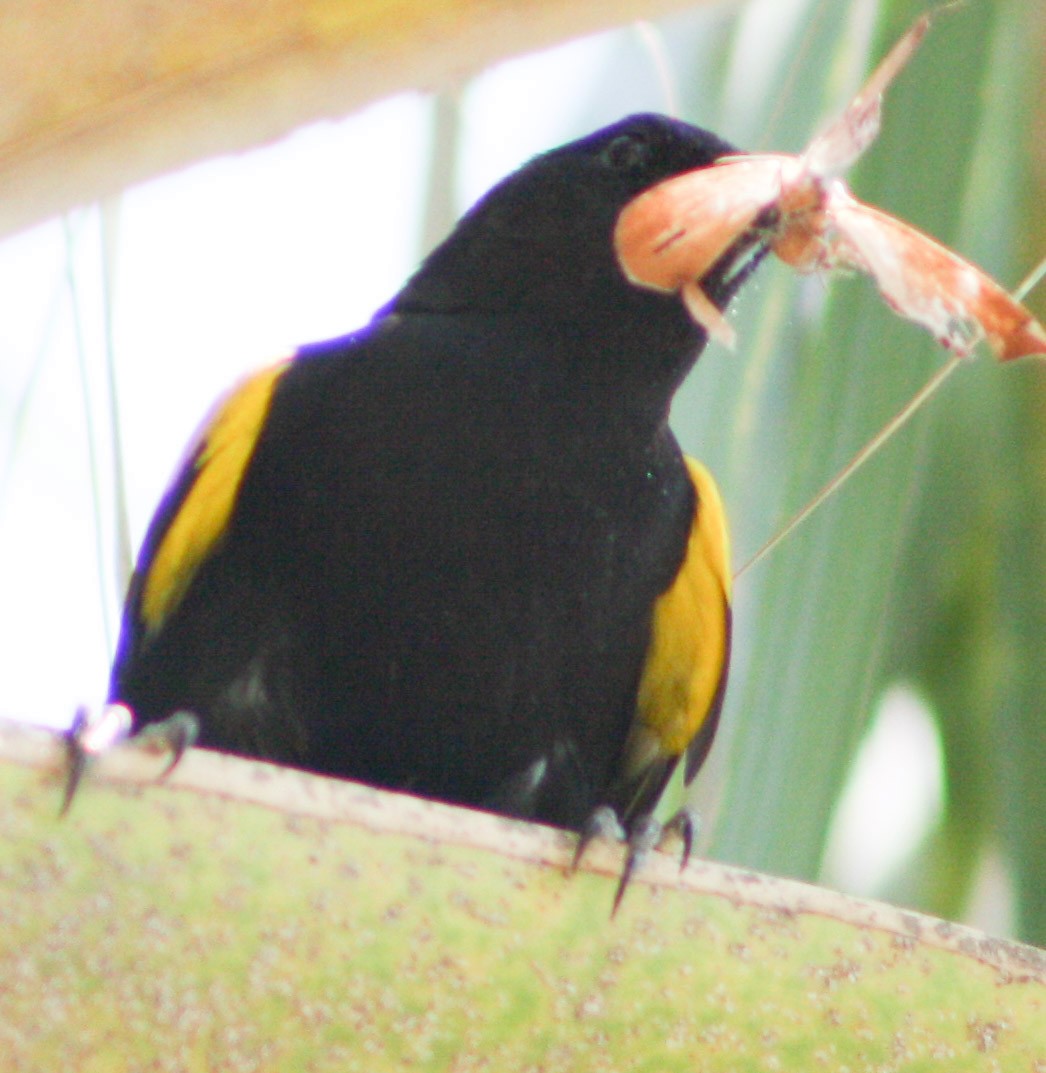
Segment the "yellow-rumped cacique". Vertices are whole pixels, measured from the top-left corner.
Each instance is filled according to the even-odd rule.
[[[584,840],[619,820],[632,847],[625,878],[660,831],[651,813],[680,761],[690,782],[711,745],[725,688],[730,645],[730,553],[720,497],[707,470],[682,454],[668,423],[670,403],[707,341],[678,298],[628,283],[616,259],[612,235],[619,212],[641,192],[668,177],[710,165],[735,149],[707,131],[665,117],[640,114],[536,158],[497,185],[468,212],[394,299],[358,332],[313,345],[241,382],[208,417],[150,523],[126,600],[109,692],[145,726],[190,711],[204,746],[582,831]],[[730,249],[700,284],[721,310],[766,251],[755,232]]]

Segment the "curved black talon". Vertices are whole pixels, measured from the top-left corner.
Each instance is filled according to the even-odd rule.
[[[576,872],[585,851],[592,841],[603,838],[622,842],[626,837],[615,810],[609,806],[604,805],[597,808],[588,818],[580,831],[577,845],[570,869],[571,873]]]
[[[88,710],[84,705],[77,709],[70,727],[64,732],[64,740],[66,756],[66,768],[62,799],[59,811],[59,817],[63,817],[67,814],[87,766],[88,753],[80,742],[89,718]]]
[[[589,844],[597,838],[607,838],[626,842],[627,852],[624,866],[616,889],[611,911],[611,918],[615,915],[633,878],[651,851],[659,846],[665,834],[675,832],[682,838],[683,846],[680,862],[680,871],[684,870],[692,855],[693,846],[700,829],[700,815],[693,806],[683,805],[664,826],[651,814],[636,817],[632,822],[626,835],[615,810],[604,804],[596,809],[582,827],[571,866],[571,872],[576,871]]]
[[[199,735],[200,725],[198,716],[186,710],[178,710],[162,721],[149,724],[138,733],[133,740],[151,749],[154,747],[166,749],[170,754],[170,759],[159,775],[158,780],[166,778],[178,764],[188,749],[192,747]]]
[[[662,836],[662,825],[651,815],[640,816],[633,821],[627,834],[623,828],[615,810],[606,804],[594,810],[582,827],[571,866],[571,872],[576,871],[587,848],[594,839],[609,839],[619,842],[624,841],[627,847],[626,860],[615,893],[611,911],[611,918],[615,915],[633,877],[651,850],[657,846]]]
[[[79,707],[69,728],[64,735],[66,754],[66,776],[59,816],[65,816],[81,783],[91,758],[108,750],[127,737],[132,725],[132,714],[126,706],[118,704],[107,704],[95,713],[85,706]]]
[[[71,725],[65,733],[66,763],[65,782],[59,816],[64,817],[69,810],[91,760],[127,739],[133,719],[130,709],[120,703],[106,704],[95,715],[85,706],[78,707]],[[170,752],[170,759],[158,777],[162,779],[167,777],[198,737],[199,721],[193,713],[181,710],[160,722],[149,724],[130,740],[152,749],[163,748]]]
[[[661,841],[663,826],[651,813],[637,818],[633,823],[627,839],[627,852],[625,864],[616,890],[611,912],[611,918],[615,916],[633,876],[649,854]]]
[[[665,833],[674,832],[678,834],[683,842],[683,849],[680,860],[680,873],[685,869],[692,855],[693,846],[700,831],[701,825],[700,815],[696,808],[689,804],[684,804],[664,826]]]

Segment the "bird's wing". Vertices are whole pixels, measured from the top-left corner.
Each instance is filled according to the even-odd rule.
[[[147,637],[157,634],[176,609],[203,563],[212,553],[226,532],[241,484],[269,409],[276,384],[289,365],[286,359],[254,373],[229,392],[205,419],[160,507],[145,541],[128,602]]]
[[[687,783],[694,777],[710,747],[724,694],[730,650],[730,561],[729,538],[721,499],[713,478],[703,465],[687,457],[686,463],[695,492],[695,508],[682,564],[670,587],[658,598],[653,613],[650,642],[639,685],[636,717],[625,749],[616,808],[624,821],[653,808],[671,773],[685,754]]]

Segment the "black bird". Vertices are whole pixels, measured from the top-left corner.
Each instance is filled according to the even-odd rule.
[[[628,283],[617,261],[612,234],[620,211],[644,189],[737,151],[710,133],[664,117],[642,114],[538,157],[499,184],[473,208],[368,327],[342,338],[304,347],[293,358],[250,377],[218,403],[150,523],[126,601],[110,692],[145,725],[191,711],[206,746],[583,831],[586,839],[618,818],[631,840],[630,867],[660,831],[650,813],[681,759],[689,783],[711,745],[726,682],[730,632],[728,544],[719,496],[707,471],[684,457],[668,425],[669,404],[707,341],[678,298]],[[755,233],[729,251],[700,284],[721,309],[766,251]]]

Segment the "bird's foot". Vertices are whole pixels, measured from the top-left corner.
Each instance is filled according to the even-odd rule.
[[[65,735],[66,761],[63,795],[59,814],[64,816],[68,811],[92,759],[110,750],[129,738],[133,722],[133,713],[126,705],[111,702],[93,713],[84,705],[77,710],[72,724]],[[166,778],[198,736],[199,724],[195,715],[186,711],[177,711],[163,721],[149,724],[130,739],[150,750],[162,749],[170,753],[170,758],[159,777]]]
[[[700,825],[699,815],[691,805],[685,805],[664,825],[651,814],[641,815],[631,822],[626,833],[615,811],[609,806],[604,805],[596,809],[582,827],[570,870],[576,870],[588,846],[596,839],[612,839],[625,842],[627,849],[625,863],[616,889],[611,911],[612,918],[616,913],[631,881],[651,851],[661,844],[665,835],[675,831],[683,841],[680,872],[687,866]]]
[[[680,872],[685,869],[691,857],[694,843],[700,831],[701,821],[699,811],[692,805],[686,802],[671,818],[664,826],[664,833],[676,833],[682,839],[682,852],[680,856]]]

